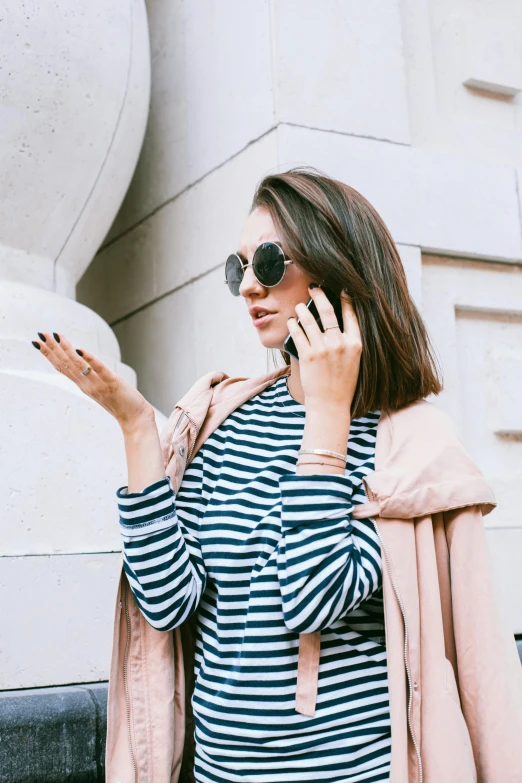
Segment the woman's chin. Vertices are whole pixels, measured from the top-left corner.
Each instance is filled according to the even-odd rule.
[[[264,334],[260,329],[259,335],[258,335],[261,343],[265,348],[269,349],[280,350],[284,350],[284,341],[287,335],[285,335],[282,339],[280,335],[276,335]]]

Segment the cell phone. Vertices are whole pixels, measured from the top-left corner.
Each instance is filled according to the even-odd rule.
[[[340,296],[336,294],[327,288],[321,288],[333,306],[341,331],[344,331],[343,327],[342,312],[342,305]],[[283,349],[293,357],[298,360],[299,359],[297,350],[293,339],[289,333],[284,342]],[[324,331],[320,316],[314,301],[311,297],[306,306],[312,314],[317,322],[322,332]],[[300,320],[296,321],[300,326]]]

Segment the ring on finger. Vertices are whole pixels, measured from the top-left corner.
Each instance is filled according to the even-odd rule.
[[[87,375],[91,370],[92,369],[91,366],[88,365],[86,369],[82,371],[81,372],[82,375]]]
[[[338,329],[340,328],[338,324],[334,325],[324,327],[324,331],[329,330],[327,329],[332,329],[336,328]]]

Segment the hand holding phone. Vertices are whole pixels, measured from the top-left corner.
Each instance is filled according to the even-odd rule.
[[[336,317],[340,327],[340,330],[343,331],[342,307],[340,297],[329,289],[327,288],[321,288],[333,306]],[[298,353],[293,339],[289,333],[282,348],[294,358],[299,360]],[[318,324],[322,333],[324,330],[317,307],[311,297],[306,306],[309,311],[311,312]],[[299,319],[296,323],[300,324]]]

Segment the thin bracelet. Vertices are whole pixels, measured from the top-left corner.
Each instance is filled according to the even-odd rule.
[[[346,459],[337,457],[325,456],[325,459],[338,461],[339,462],[344,465],[346,464]],[[310,458],[313,459],[315,455],[310,455],[307,454],[303,455],[298,455],[298,461],[308,461]]]
[[[336,457],[344,462],[347,456],[337,452],[324,449],[301,449],[298,451],[298,455],[305,454],[311,454],[325,456]]]
[[[335,467],[346,468],[346,463],[338,461],[339,462],[332,462],[324,460],[320,461],[320,462],[316,460],[312,459],[306,459],[308,460],[301,459],[297,459],[297,466],[311,464],[321,464],[330,465],[331,467]]]
[[[319,462],[315,460],[304,460],[302,459],[297,461],[297,466],[300,466],[312,464],[321,464],[328,465],[333,468],[339,468],[344,470],[346,467],[346,463],[342,463],[339,461],[335,461],[323,460]]]
[[[308,462],[298,462],[296,466],[316,465],[325,465],[329,467],[343,468],[339,465],[334,465],[331,463],[324,462],[322,461],[310,461]]]

